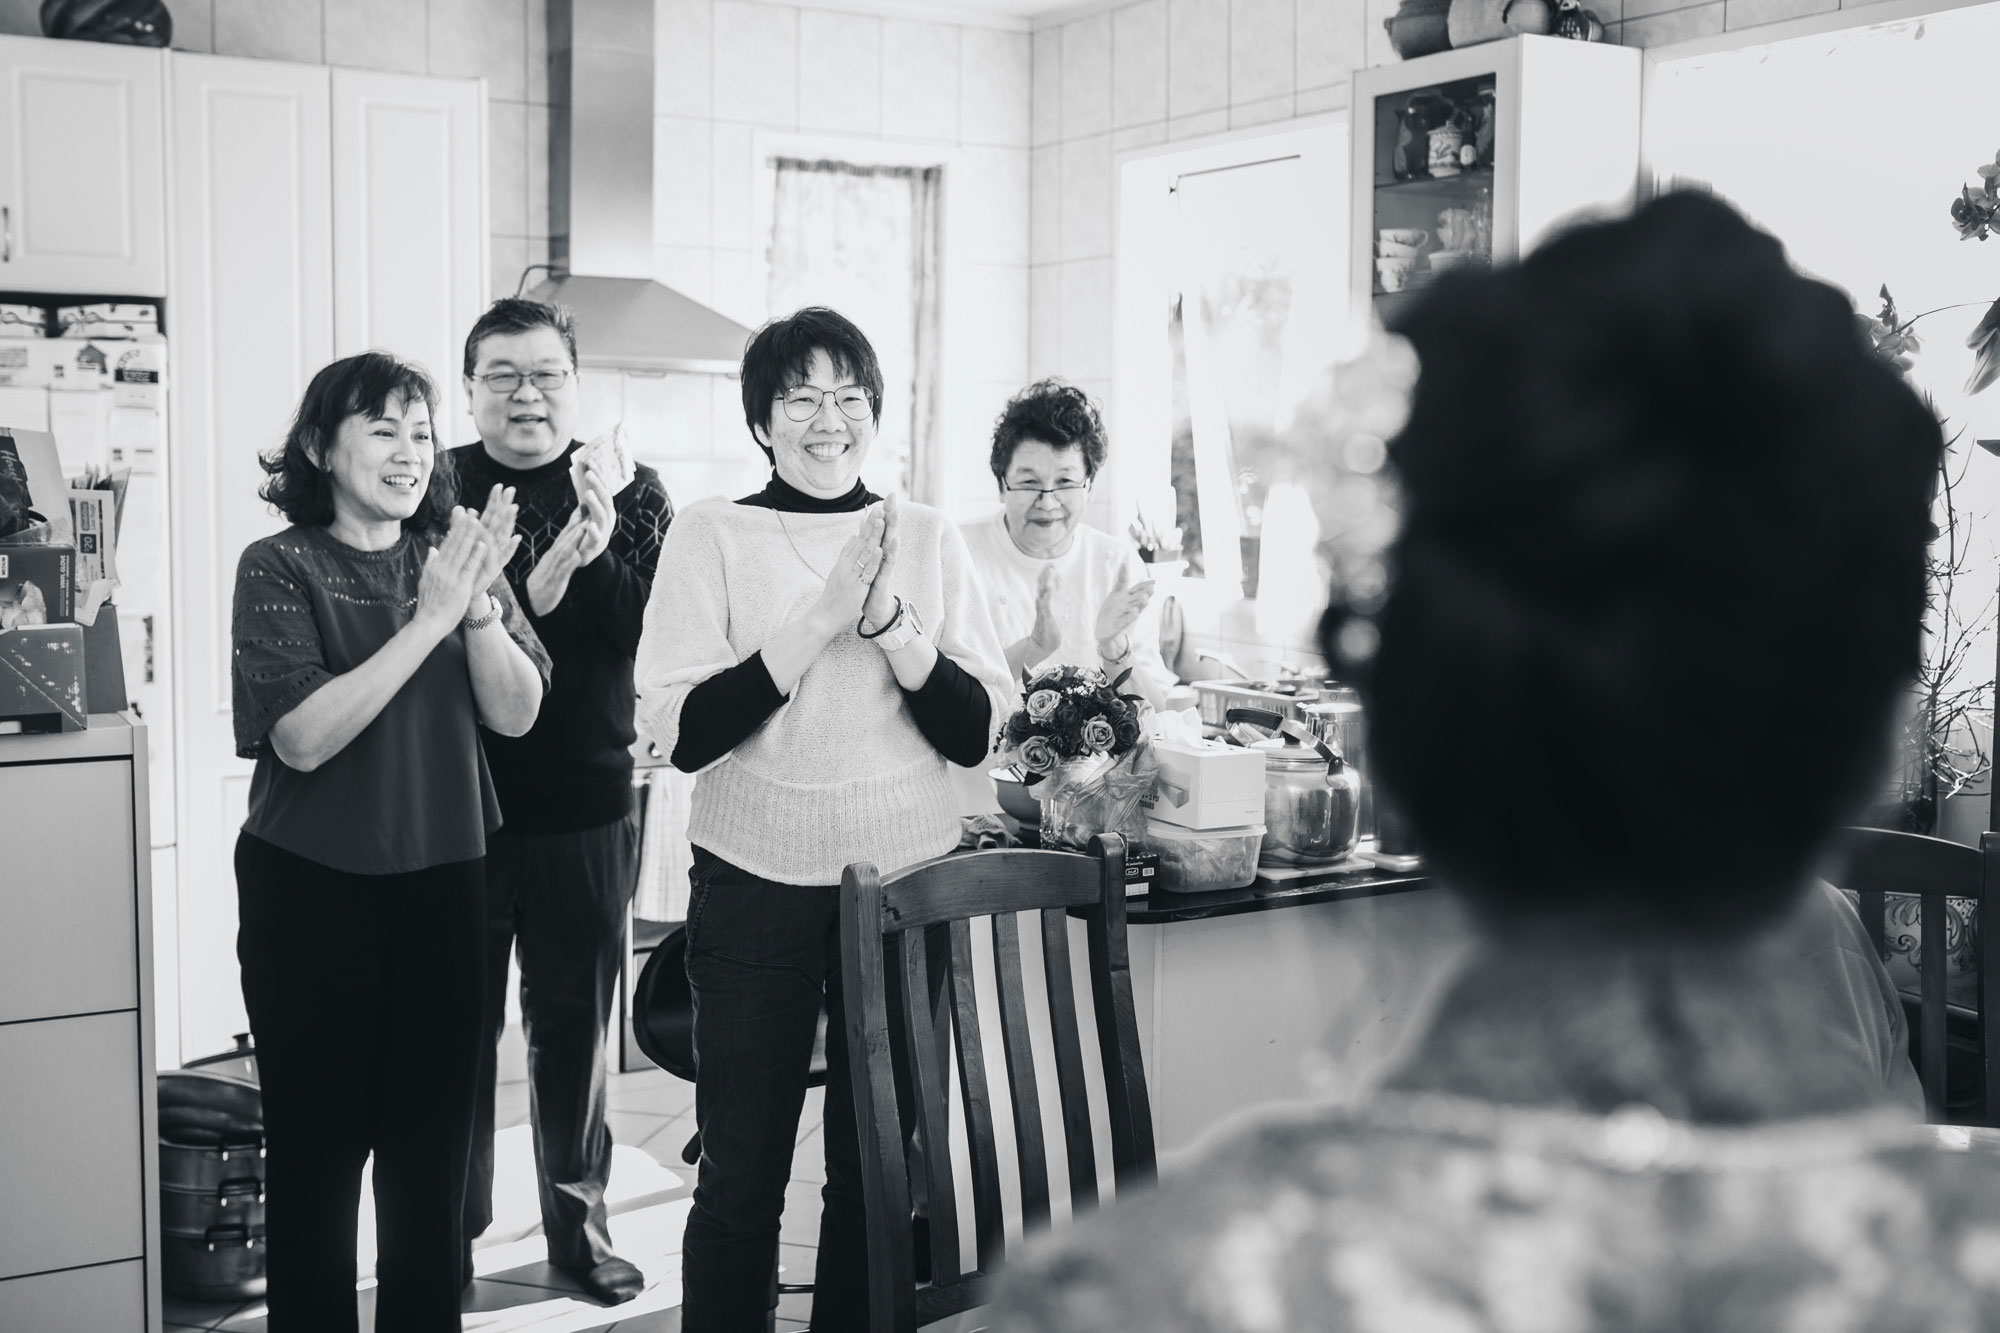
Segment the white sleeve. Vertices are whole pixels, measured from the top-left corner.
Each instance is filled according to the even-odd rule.
[[[981,579],[974,568],[964,536],[949,518],[939,515],[939,541],[943,615],[935,636],[936,648],[985,685],[992,708],[991,727],[996,730],[1018,701],[1016,688],[1008,672],[1004,650],[992,618]]]
[[[655,743],[663,756],[671,756],[678,740],[681,710],[691,689],[738,661],[727,634],[729,623],[724,561],[713,526],[695,510],[689,510],[668,528],[647,605],[634,670],[638,696],[636,728]]]

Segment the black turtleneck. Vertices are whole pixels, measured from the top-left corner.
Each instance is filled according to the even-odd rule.
[[[683,772],[694,772],[721,758],[756,732],[784,701],[759,652],[696,685],[682,706],[681,726],[670,762]],[[978,763],[988,751],[991,720],[991,700],[977,679],[942,652],[923,687],[902,693],[921,734],[947,759],[964,767]],[[858,512],[881,499],[857,481],[845,495],[831,499],[811,496],[786,483],[774,472],[763,490],[738,500],[737,504],[800,513]]]

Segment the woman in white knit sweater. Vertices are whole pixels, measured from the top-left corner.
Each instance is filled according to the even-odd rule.
[[[1004,505],[1000,513],[966,527],[965,536],[984,585],[1012,677],[1050,665],[1098,666],[1113,678],[1131,668],[1127,688],[1161,708],[1176,679],[1160,654],[1157,611],[1150,605],[1154,586],[1136,552],[1119,538],[1082,524],[1084,507],[1107,448],[1101,415],[1083,390],[1049,378],[1026,387],[1010,400],[995,426],[989,461]]]
[[[694,851],[686,937],[698,1067],[696,1116],[704,1150],[683,1249],[682,1329],[694,1333],[762,1330],[772,1300],[779,1227],[820,1007],[827,1011],[826,1178],[812,1321],[817,1330],[866,1328],[864,1225],[838,966],[837,883],[846,864],[869,861],[886,871],[951,851],[960,836],[947,764],[978,765],[1012,692],[1003,654],[958,529],[933,508],[875,497],[859,478],[880,417],[882,381],[874,350],[856,327],[834,311],[811,307],[762,328],[745,353],[741,385],[748,427],[775,467],[769,486],[744,500],[700,502],[678,516],[667,534],[638,652],[639,727],[696,782],[688,835]]]

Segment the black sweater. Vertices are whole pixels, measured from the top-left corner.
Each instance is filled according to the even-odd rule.
[[[563,600],[545,617],[535,615],[525,588],[528,576],[578,504],[569,476],[569,459],[581,443],[573,441],[560,457],[525,471],[497,463],[479,443],[451,450],[461,503],[479,509],[495,483],[515,487],[521,543],[504,574],[554,664],[550,686],[533,729],[515,739],[481,730],[507,831],[533,833],[571,832],[612,823],[630,812],[635,700],[634,658],[665,532],[673,516],[672,505],[656,471],[639,464],[634,481],[613,499],[617,520],[607,551],[573,575]]]
[[[683,772],[695,772],[723,756],[750,737],[784,701],[759,652],[697,684],[683,704],[679,734],[670,762]],[[920,733],[949,761],[966,767],[977,763],[986,755],[990,739],[991,702],[983,686],[957,663],[940,653],[931,674],[921,689],[902,693]],[[804,494],[773,474],[765,489],[736,503],[793,512],[858,512],[882,498],[866,490],[858,480],[847,494],[830,501]]]

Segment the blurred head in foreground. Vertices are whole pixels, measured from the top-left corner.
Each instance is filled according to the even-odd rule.
[[[1420,364],[1407,421],[1388,448],[1402,512],[1386,600],[1335,596],[1320,631],[1335,672],[1364,680],[1377,782],[1411,822],[1426,854],[1494,928],[1571,921],[1580,927],[1696,938],[1738,932],[1777,916],[1795,899],[1826,839],[1871,793],[1898,693],[1918,665],[1931,489],[1943,441],[1930,410],[1859,338],[1848,299],[1791,269],[1778,242],[1708,196],[1671,194],[1618,221],[1578,226],[1509,269],[1448,275],[1396,324]]]

